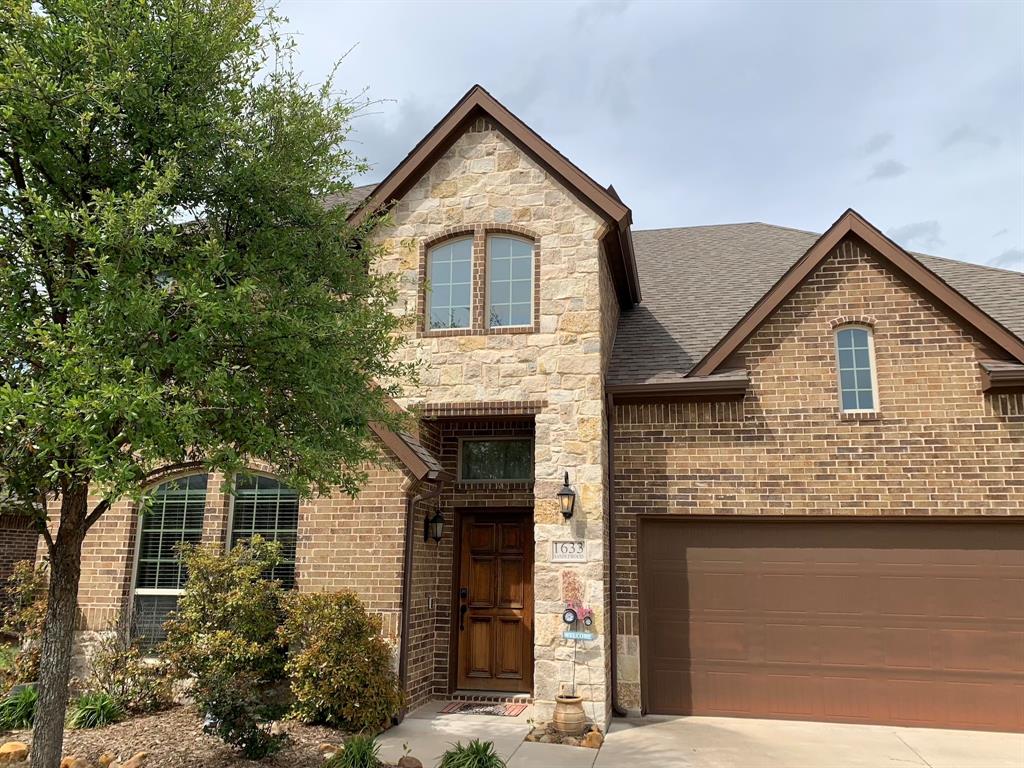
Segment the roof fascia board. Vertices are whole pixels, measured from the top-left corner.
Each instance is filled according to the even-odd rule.
[[[690,379],[685,379],[675,382],[657,382],[641,384],[608,385],[607,390],[616,402],[625,398],[662,397],[686,397],[711,399],[741,396],[745,395],[749,381],[747,377],[721,380],[706,381]]]
[[[631,217],[629,209],[612,194],[584,173],[481,87],[477,85],[470,90],[385,179],[352,215],[353,220],[358,222],[372,211],[386,205],[419,177],[436,154],[441,153],[457,139],[463,124],[479,110],[491,117],[521,148],[540,162],[592,208],[606,219],[620,225],[628,225]]]
[[[1024,343],[1009,331],[954,289],[916,259],[884,235],[855,211],[849,208],[705,356],[686,376],[691,377],[707,376],[712,373],[740,347],[788,296],[792,294],[847,235],[854,234],[882,256],[884,260],[935,300],[941,306],[1019,361],[1024,362]]]
[[[397,457],[413,476],[417,480],[432,479],[430,467],[412,450],[398,434],[377,422],[369,422],[370,429]]]

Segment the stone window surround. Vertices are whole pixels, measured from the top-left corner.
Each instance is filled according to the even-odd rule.
[[[432,237],[421,241],[419,257],[417,313],[417,337],[434,337],[536,333],[540,332],[540,238],[533,231],[515,224],[493,223],[489,224],[459,225],[447,227]],[[504,234],[524,238],[533,242],[533,325],[521,326],[490,327],[486,319],[487,291],[487,236]],[[457,329],[430,329],[427,320],[427,301],[426,290],[428,254],[430,249],[448,240],[467,236],[472,236],[472,274],[470,327]]]

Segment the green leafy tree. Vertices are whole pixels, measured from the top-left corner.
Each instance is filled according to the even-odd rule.
[[[336,95],[332,83],[308,87],[290,65],[289,47],[279,36],[280,22],[255,0],[7,0],[0,4],[0,477],[25,513],[37,516],[49,552],[50,578],[32,759],[33,768],[57,768],[60,752],[83,537],[113,503],[127,496],[142,501],[146,484],[160,466],[194,462],[230,473],[257,456],[303,494],[338,486],[354,493],[365,478],[359,467],[376,453],[367,431],[369,422],[396,423],[386,404],[392,385],[412,373],[393,354],[399,339],[395,284],[368,267],[377,250],[369,238],[380,222],[374,216],[352,225],[343,206],[325,206],[325,198],[342,199],[361,163],[344,144],[357,101]]]

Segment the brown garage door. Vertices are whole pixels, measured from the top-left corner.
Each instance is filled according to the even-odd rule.
[[[816,522],[690,521],[676,519],[641,521],[640,598],[644,702],[651,713],[739,716],[1024,731],[1024,523],[826,521]]]

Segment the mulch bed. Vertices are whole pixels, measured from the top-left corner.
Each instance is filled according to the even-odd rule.
[[[323,727],[308,726],[288,721],[282,724],[289,738],[282,750],[266,760],[250,761],[240,757],[217,738],[203,732],[201,719],[193,708],[177,707],[158,714],[133,719],[114,725],[92,730],[66,731],[63,754],[76,756],[95,763],[102,754],[108,752],[125,761],[138,751],[148,752],[147,768],[304,768],[322,768],[325,758],[318,748],[323,743],[341,744],[344,736],[341,731]],[[21,731],[0,735],[0,743],[12,740],[23,741],[31,746],[31,731]]]

